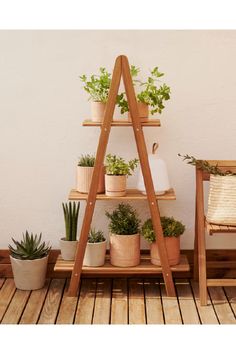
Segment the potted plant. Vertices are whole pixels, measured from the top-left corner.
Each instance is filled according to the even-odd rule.
[[[106,246],[107,242],[102,231],[98,230],[97,231],[93,228],[92,227],[89,233],[88,240],[86,248],[85,253],[83,264],[85,266],[96,267],[103,266],[105,262]]]
[[[93,100],[92,101],[91,106],[91,117],[92,121],[98,122],[102,122],[104,117],[105,109],[111,82],[111,74],[107,72],[105,68],[100,67],[99,69],[100,75],[93,75],[89,78],[85,75],[79,76],[84,85],[84,89],[89,95],[89,99]]]
[[[93,174],[95,162],[95,156],[87,154],[85,155],[81,155],[78,162],[77,169],[77,175],[76,190],[81,193],[87,193],[89,192]],[[96,192],[100,193],[104,193],[105,189],[104,172],[104,168],[102,168],[101,171],[99,178],[98,191]]]
[[[77,206],[75,202],[70,202],[66,204],[62,203],[64,216],[65,225],[66,237],[62,238],[61,238],[60,242],[61,254],[63,259],[66,260],[74,260],[75,258],[76,249],[77,245],[77,229],[78,219],[80,204],[78,201]]]
[[[105,168],[106,172],[105,177],[105,185],[106,195],[111,196],[125,196],[126,192],[127,176],[131,175],[135,168],[137,167],[139,160],[136,158],[127,162],[122,158],[115,155],[108,154],[106,157]]]
[[[167,251],[168,259],[171,266],[178,264],[180,259],[180,236],[185,232],[185,227],[180,221],[176,221],[173,217],[161,217],[161,223],[163,231],[164,240]],[[156,240],[156,236],[153,229],[152,220],[148,218],[145,222],[142,227],[142,234],[147,241],[151,244],[150,249],[151,263],[155,265],[161,265],[159,254],[158,245],[158,234],[157,237],[157,242]]]
[[[136,210],[132,208],[129,204],[125,204],[121,203],[112,213],[106,212],[106,216],[110,219],[109,225],[110,237],[110,261],[112,265],[120,267],[128,267],[137,266],[140,262],[140,236],[139,231],[140,221],[137,215]]]
[[[44,286],[47,268],[48,261],[48,257],[51,247],[46,243],[41,241],[42,234],[38,235],[33,235],[33,233],[29,234],[27,230],[20,242],[12,238],[14,244],[13,246],[9,245],[10,257],[13,272],[14,280],[16,288],[23,290],[34,290],[42,288]]]
[[[137,95],[137,101],[138,105],[139,117],[144,121],[148,119],[149,113],[149,107],[151,107],[150,113],[152,115],[156,113],[161,113],[164,108],[164,101],[169,100],[170,98],[170,87],[165,84],[166,83],[160,84],[160,78],[165,75],[159,71],[158,67],[154,67],[154,69],[150,71],[150,75],[147,77],[146,81],[142,81],[135,79],[140,71],[140,69],[132,65],[130,70],[134,85],[138,82],[138,88],[140,91]],[[122,93],[118,95],[117,100],[118,107],[122,108],[121,109],[121,115],[129,111],[128,103],[126,97],[126,93]],[[131,120],[130,114],[127,119]]]

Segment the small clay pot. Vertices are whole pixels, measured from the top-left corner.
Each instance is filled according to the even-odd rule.
[[[109,196],[125,196],[126,194],[127,176],[125,175],[118,175],[120,176],[112,175],[107,175],[106,173],[105,178],[105,185],[106,195]]]
[[[149,116],[149,106],[146,104],[142,102],[137,102],[138,107],[139,117],[141,120],[142,121],[147,121]],[[129,111],[128,116],[128,121],[131,121],[131,116]]]
[[[77,240],[73,241],[69,241],[64,238],[63,237],[60,241],[61,257],[62,255],[63,260],[74,260],[75,258],[76,250],[78,241]]]
[[[95,122],[103,122],[106,107],[106,103],[100,102],[93,102],[95,101],[91,102],[91,120]]]
[[[92,179],[93,171],[94,171],[94,167],[89,167],[77,166],[77,173],[76,186],[76,190],[81,193],[88,193],[89,191]],[[105,180],[104,175],[105,171],[103,166],[99,177],[99,181],[97,193],[104,193],[105,189]]]
[[[129,235],[118,235],[110,233],[110,262],[113,266],[124,267],[128,267],[137,266],[140,262],[140,236],[139,234]]]
[[[180,260],[180,237],[176,237],[172,236],[173,237],[164,237],[164,241],[166,246],[169,264],[173,266],[178,264]],[[161,265],[158,247],[158,244],[154,241],[151,245],[150,249],[151,261],[152,264],[160,266]]]
[[[106,240],[102,242],[93,243],[89,243],[88,241],[86,248],[83,263],[84,266],[92,267],[96,267],[103,266],[105,262],[105,258],[107,241]]]

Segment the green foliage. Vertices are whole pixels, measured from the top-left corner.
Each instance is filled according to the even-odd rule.
[[[161,223],[163,231],[163,236],[166,237],[178,237],[183,234],[185,230],[185,226],[179,221],[177,221],[172,217],[161,217]],[[146,220],[142,227],[142,234],[147,241],[151,243],[155,241],[156,237],[153,228],[152,219],[147,219],[149,220]]]
[[[94,167],[95,163],[95,156],[87,154],[85,155],[81,155],[81,157],[80,157],[78,162],[78,166],[87,167]]]
[[[43,258],[49,254],[51,247],[47,244],[45,242],[41,242],[42,234],[38,235],[33,235],[33,233],[29,234],[27,230],[25,234],[23,234],[23,238],[20,242],[15,240],[16,239],[12,238],[13,244],[14,242],[15,247],[9,245],[9,248],[11,256],[17,259],[24,260],[31,260]]]
[[[139,233],[140,220],[138,218],[136,210],[132,208],[129,204],[124,204],[122,203],[118,205],[118,206],[112,213],[106,212],[106,216],[110,219],[109,228],[110,231],[115,234],[120,235],[132,235],[138,233]]]
[[[217,164],[215,165],[210,165],[208,161],[204,160],[197,160],[195,157],[187,155],[181,155],[179,152],[178,156],[182,157],[184,162],[186,160],[188,164],[196,166],[197,168],[207,172],[214,175],[225,176],[230,175],[228,176],[232,176],[236,175],[236,174],[229,170],[227,171],[222,171],[219,169]]]
[[[163,102],[170,99],[170,87],[165,84],[166,83],[160,84],[159,78],[165,75],[159,71],[158,67],[155,67],[152,71],[151,69],[150,75],[144,83],[139,80],[135,79],[139,73],[140,69],[135,67],[136,66],[131,66],[131,75],[133,80],[133,84],[139,83],[139,87],[141,87],[141,91],[137,95],[137,101],[144,103],[152,107],[151,112],[152,115],[157,112],[160,114],[165,107]],[[117,103],[121,110],[121,114],[123,114],[129,110],[128,103],[126,98],[126,94],[123,92],[117,96]]]
[[[88,239],[88,243],[97,243],[104,242],[106,240],[102,231],[98,230],[97,232],[96,230],[91,228],[90,232],[89,233]]]
[[[77,232],[78,214],[79,215],[80,204],[78,201],[77,206],[75,202],[70,202],[68,203],[62,203],[64,216],[65,223],[66,239],[68,241],[74,241],[76,240]]]
[[[108,154],[106,157],[106,161],[105,165],[106,169],[106,174],[111,175],[131,175],[135,168],[137,167],[139,160],[135,158],[136,159],[131,160],[126,163],[124,159],[115,155]]]
[[[105,103],[107,102],[111,81],[111,74],[107,72],[108,71],[104,68],[100,67],[99,70],[100,71],[100,75],[93,75],[89,78],[85,75],[80,76],[80,78],[84,85],[84,89],[89,95],[91,100]]]

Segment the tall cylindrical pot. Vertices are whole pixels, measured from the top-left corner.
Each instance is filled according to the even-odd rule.
[[[172,266],[176,265],[179,263],[180,259],[180,237],[176,237],[172,236],[173,237],[164,237],[164,241],[166,246],[169,263]],[[150,249],[151,261],[152,264],[160,266],[161,265],[158,247],[158,244],[154,241],[151,245]]]
[[[120,235],[110,233],[110,261],[112,265],[120,267],[128,267],[137,266],[140,262],[140,236],[139,234],[129,235]]]
[[[107,242],[106,240],[102,242],[93,243],[89,243],[88,241],[86,248],[83,263],[84,266],[92,267],[96,267],[103,266],[105,262],[106,246]]]
[[[93,171],[94,171],[94,167],[91,167],[77,166],[77,173],[76,186],[76,190],[81,193],[88,193],[89,191],[92,179]],[[105,190],[104,167],[101,170],[101,172],[99,178],[98,190],[96,191],[99,193],[104,193]]]
[[[63,237],[60,241],[60,243],[61,255],[64,260],[74,260],[75,258],[76,250],[78,241],[77,240],[73,241],[69,241],[64,238]]]
[[[137,102],[138,107],[139,117],[141,120],[142,121],[147,121],[149,116],[149,106],[146,104],[142,102]],[[128,121],[131,121],[131,116],[129,111],[128,116]]]
[[[101,122],[103,121],[106,107],[106,103],[95,101],[97,102],[92,101],[94,102],[91,102],[91,120],[95,122]]]
[[[120,176],[112,175],[107,175],[106,173],[105,178],[105,185],[106,195],[109,196],[125,196],[126,194],[127,176],[125,175],[118,175]]]

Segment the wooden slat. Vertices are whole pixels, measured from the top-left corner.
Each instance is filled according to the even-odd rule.
[[[228,226],[215,224],[209,223],[205,220],[205,225],[210,236],[216,233],[218,234],[231,233],[236,233],[236,226]]]
[[[181,311],[183,322],[185,324],[196,324],[200,323],[198,314],[197,310],[193,296],[190,284],[189,284],[188,280],[176,280],[175,282],[178,296],[179,304]]]
[[[163,311],[162,307],[160,289],[159,283],[160,282],[155,279],[145,279],[144,282],[145,302],[146,306],[146,310],[147,324],[164,324]]]
[[[180,311],[178,303],[177,298],[175,298],[167,296],[165,287],[163,283],[163,281],[160,285],[162,301],[163,309],[165,324],[182,324],[181,314]]]
[[[130,121],[126,120],[122,120],[114,119],[111,124],[111,126],[116,127],[123,127],[132,126],[132,124]],[[144,127],[159,127],[161,126],[160,121],[159,119],[147,119],[149,120],[145,122],[141,122],[141,125]],[[101,127],[101,123],[99,122],[94,122],[90,120],[84,120],[82,124],[83,126],[88,127],[92,127],[97,126]]]
[[[6,278],[0,278],[0,290],[3,285],[5,280],[5,279]]]
[[[235,324],[236,320],[233,312],[229,304],[225,295],[222,287],[208,287],[209,291],[212,302],[217,316],[220,323],[221,324]]]
[[[96,290],[96,280],[92,279],[82,279],[80,293],[75,319],[74,323],[77,324],[90,324],[92,323],[94,307]]]
[[[54,324],[56,319],[61,300],[62,295],[64,286],[65,284],[65,279],[53,279],[51,282],[47,296],[41,313],[39,319],[38,323],[41,324]]]
[[[69,279],[67,279],[66,286],[63,295],[59,311],[56,322],[56,324],[73,324],[73,322],[77,305],[78,299],[77,297],[68,297],[67,294],[68,289],[69,285]]]
[[[28,300],[22,316],[20,320],[20,324],[36,324],[38,320],[44,301],[47,293],[50,282],[48,278],[45,283],[45,286],[41,289],[36,290],[32,291]]]
[[[6,312],[3,318],[1,323],[4,324],[17,324],[20,319],[21,316],[28,299],[30,295],[30,291],[22,290],[17,289],[14,295]]]
[[[129,324],[146,324],[145,307],[144,300],[144,296],[143,281],[140,279],[130,279],[129,282]]]
[[[111,312],[111,324],[128,324],[128,294],[127,279],[123,278],[113,279],[112,297]]]
[[[97,282],[96,295],[94,307],[93,324],[109,324],[110,320],[111,304],[111,279],[98,279]]]
[[[0,323],[2,319],[13,296],[16,289],[15,288],[15,284],[13,279],[6,279],[0,291]]]
[[[236,279],[207,279],[207,285],[210,286],[236,286]]]
[[[227,299],[234,313],[234,316],[236,316],[236,287],[226,287],[225,289],[224,287],[225,294],[226,292]]]

